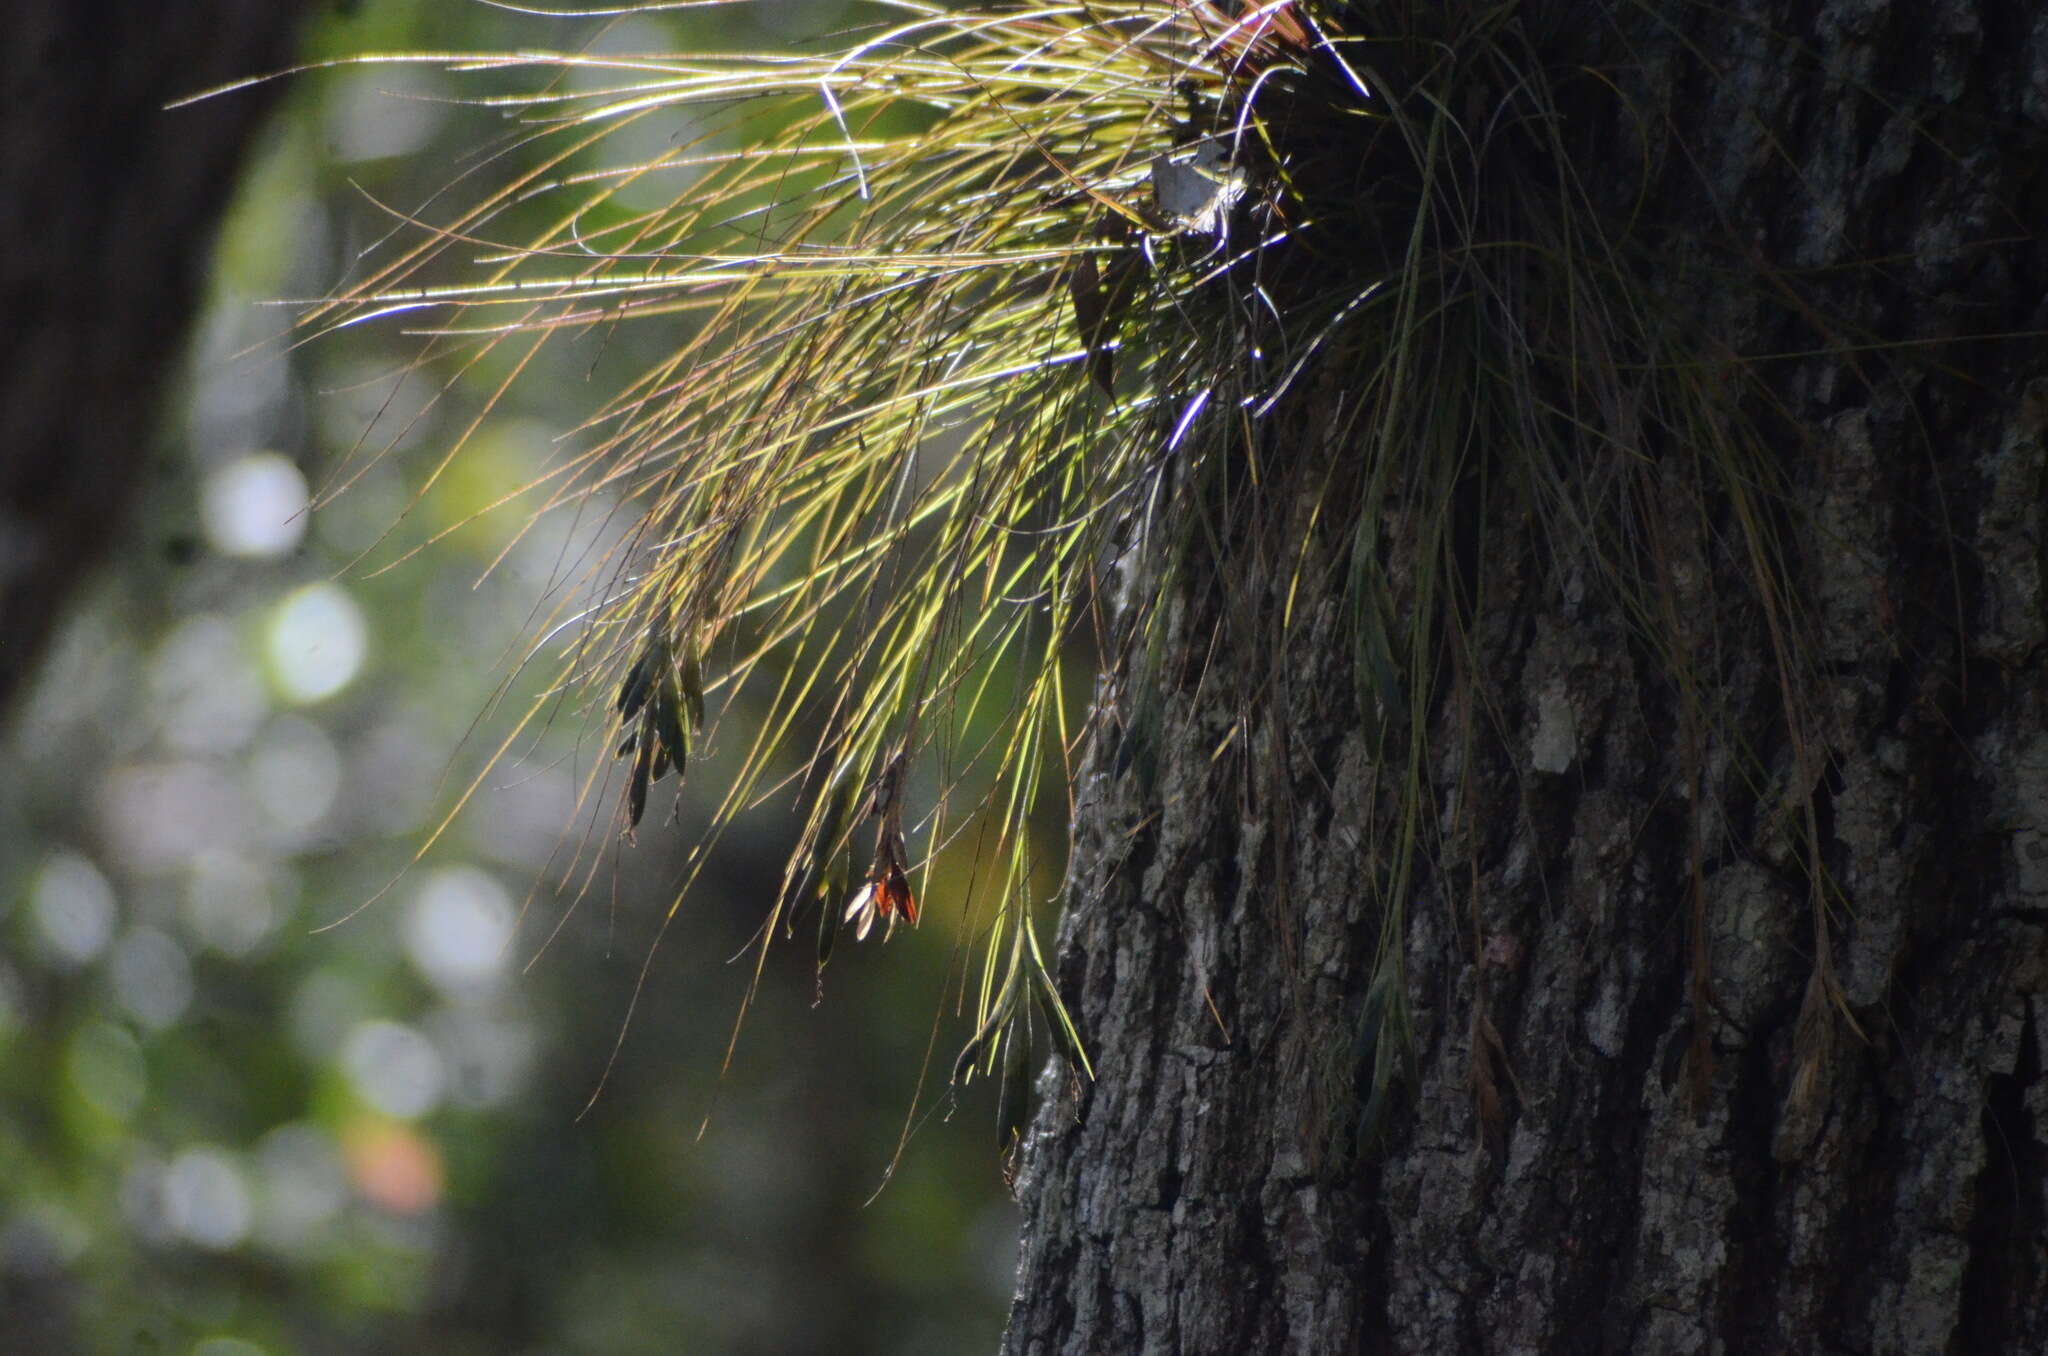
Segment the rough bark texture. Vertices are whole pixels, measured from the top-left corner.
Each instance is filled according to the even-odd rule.
[[[287,0],[207,0],[165,5],[89,0],[18,0],[9,7],[0,62],[0,309],[0,573],[0,711],[31,669],[70,591],[122,531],[127,507],[155,448],[161,384],[192,318],[212,233],[249,134],[271,101],[268,93],[245,93],[170,113],[163,106],[172,99],[286,64],[301,5]]]
[[[1025,1150],[1025,1255],[1006,1349],[1021,1352],[2048,1352],[2048,1084],[2042,1077],[2048,982],[2048,601],[2043,592],[2048,373],[2037,338],[1776,364],[1795,499],[1797,585],[1812,607],[1820,670],[1809,694],[1827,747],[1800,773],[1762,618],[1724,597],[1726,539],[1701,539],[1684,476],[1663,485],[1682,632],[1778,781],[1750,786],[1719,744],[1689,751],[1660,665],[1562,560],[1505,531],[1482,546],[1495,604],[1473,627],[1488,711],[1439,710],[1428,767],[1454,872],[1420,880],[1404,938],[1418,1074],[1383,1143],[1360,1145],[1345,1089],[1381,921],[1367,891],[1393,771],[1373,764],[1342,653],[1303,663],[1260,725],[1217,757],[1258,660],[1236,627],[1169,694],[1157,770],[1097,749],[1081,788],[1058,976],[1097,1062],[1093,1086],[1049,1098]],[[1812,275],[1837,343],[2039,333],[2048,321],[2042,158],[2048,119],[2048,19],[2018,0],[1712,6],[1600,6],[1587,54],[1651,107],[1671,107],[1707,201],[1662,203],[1673,221],[1789,268],[1860,267]],[[1824,943],[1854,1023],[1813,1021],[1816,936],[1804,859],[1780,811],[1811,780],[1821,861],[1837,893]],[[1749,354],[1813,350],[1814,330],[1737,297],[1701,309],[1700,328]],[[1285,580],[1228,577],[1219,602],[1187,601],[1177,638],[1207,644],[1213,619],[1277,607]],[[1704,1013],[1689,999],[1694,872],[1715,999]],[[1485,1087],[1501,1098],[1497,1118],[1474,1113]]]

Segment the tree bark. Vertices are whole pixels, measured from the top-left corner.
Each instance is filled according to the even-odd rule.
[[[1671,233],[1671,251],[1768,258],[1819,304],[1672,292],[1712,353],[1791,354],[1769,364],[1795,527],[1794,581],[1813,619],[1820,756],[1793,746],[1764,617],[1725,596],[1727,539],[1682,526],[1714,514],[1675,473],[1652,478],[1692,657],[1740,723],[1691,748],[1666,673],[1628,620],[1579,583],[1574,545],[1502,529],[1477,548],[1491,598],[1471,624],[1474,701],[1437,704],[1426,744],[1443,864],[1417,878],[1401,945],[1413,1011],[1414,1078],[1382,1137],[1361,1136],[1353,1090],[1381,919],[1370,892],[1396,768],[1376,761],[1358,710],[1333,603],[1248,727],[1244,692],[1267,667],[1243,618],[1283,607],[1291,579],[1225,560],[1215,592],[1177,599],[1156,769],[1099,741],[1083,770],[1056,974],[1096,1064],[1078,1093],[1051,1071],[1020,1175],[1026,1234],[1008,1352],[2011,1352],[2048,1350],[2048,1084],[2041,1079],[2048,984],[2048,606],[2043,594],[2048,378],[2037,337],[2048,324],[2042,153],[2048,122],[2048,20],[2017,0],[1778,0],[1729,7],[1596,5],[1558,61],[1598,67],[1677,135],[1648,205]],[[1836,902],[1816,930],[1807,861],[1780,813],[1811,784],[1819,860]],[[1275,455],[1317,445],[1312,417],[1259,433]],[[1816,1021],[1817,958],[1831,967],[1846,1012]],[[1776,783],[1746,782],[1729,739],[1746,739]],[[1587,128],[1587,147],[1624,145],[1628,129]],[[1695,941],[1713,997],[1696,1002]]]
[[[276,0],[219,0],[171,5],[111,3],[107,0],[22,0],[10,7],[0,73],[0,279],[0,536],[0,710],[5,710],[34,663],[73,588],[124,531],[126,512],[155,449],[163,382],[194,314],[213,231],[250,134],[272,102],[269,91],[248,92],[168,113],[165,103],[232,79],[279,68],[289,59],[301,6]]]

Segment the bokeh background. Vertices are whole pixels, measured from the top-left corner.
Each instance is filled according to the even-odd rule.
[[[356,65],[295,75],[221,230],[211,292],[133,524],[52,652],[0,751],[0,1351],[165,1352],[959,1353],[993,1349],[1010,1289],[1016,1222],[1000,1170],[988,1089],[945,1090],[952,1055],[969,1032],[958,994],[978,939],[960,901],[935,888],[926,926],[883,947],[842,942],[819,994],[808,939],[773,951],[729,1070],[720,1065],[753,966],[748,943],[777,885],[793,825],[787,806],[763,805],[727,837],[665,934],[661,927],[717,787],[714,755],[672,814],[664,784],[634,846],[617,841],[610,796],[578,806],[578,786],[606,748],[601,697],[568,692],[510,746],[420,861],[413,861],[556,668],[524,664],[539,620],[575,607],[585,562],[623,527],[616,504],[540,517],[506,497],[575,448],[575,430],[614,382],[677,337],[655,325],[594,331],[555,345],[490,412],[445,474],[435,468],[508,369],[427,363],[397,320],[298,342],[290,304],[345,286],[467,186],[503,174],[518,129],[475,98],[578,74],[452,75],[432,65]],[[833,0],[571,20],[452,0],[364,0],[310,16],[307,60],[376,51],[768,49],[818,38],[863,17]],[[647,119],[601,153],[615,161],[702,132]],[[726,757],[744,737],[744,702],[720,729]],[[688,183],[651,176],[629,193],[687,192]]]

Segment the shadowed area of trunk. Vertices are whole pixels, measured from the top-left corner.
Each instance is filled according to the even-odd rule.
[[[1162,711],[1156,749],[1094,748],[1081,785],[1057,976],[1092,1052],[1098,1081],[1049,1096],[1024,1150],[1025,1255],[1006,1350],[1049,1352],[1986,1352],[2048,1349],[2048,1086],[2041,1078],[2048,954],[2048,602],[2042,590],[2048,469],[2048,372],[2034,337],[2045,323],[2040,158],[2048,125],[2048,26],[2026,4],[1591,6],[1571,63],[1595,66],[1674,134],[1651,202],[1673,260],[1767,258],[1825,312],[1674,285],[1703,356],[1784,354],[1767,368],[1792,494],[1793,583],[1813,620],[1817,750],[1792,747],[1766,621],[1746,594],[1725,504],[1699,503],[1674,447],[1637,484],[1676,595],[1674,630],[1737,724],[1713,739],[1688,732],[1664,664],[1582,578],[1578,545],[1497,522],[1470,549],[1492,592],[1470,628],[1471,698],[1436,703],[1425,744],[1442,868],[1417,877],[1402,941],[1413,1008],[1415,1076],[1379,1139],[1360,1131],[1360,1050],[1380,920],[1368,886],[1387,852],[1401,767],[1374,760],[1332,600],[1313,602],[1283,689],[1245,701],[1266,665],[1258,619],[1286,607],[1295,573],[1252,551],[1218,556],[1214,583],[1179,599],[1164,692],[1122,696]],[[1810,785],[1819,864],[1835,896],[1823,943],[1847,1013],[1816,1024],[1811,865],[1791,815]],[[1262,456],[1329,456],[1313,399],[1259,430]],[[1327,555],[1302,505],[1268,503],[1269,531]],[[1711,1002],[1694,1002],[1693,900],[1700,899]],[[1586,127],[1588,155],[1619,154],[1630,130]],[[1728,738],[1747,742],[1770,784],[1740,774]]]
[[[21,0],[9,10],[7,40],[0,58],[0,314],[0,620],[0,709],[4,711],[37,662],[54,622],[79,582],[127,528],[127,506],[152,473],[164,380],[193,318],[212,238],[250,134],[272,102],[268,91],[247,92],[166,113],[164,104],[220,83],[286,65],[302,6],[285,0],[210,0],[178,5],[133,5],[94,0]]]

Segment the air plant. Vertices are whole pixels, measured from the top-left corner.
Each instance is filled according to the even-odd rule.
[[[1361,1039],[1363,1122],[1377,1124],[1403,1065],[1403,910],[1444,835],[1425,772],[1431,711],[1484,685],[1464,629],[1489,592],[1467,549],[1496,523],[1537,521],[1537,538],[1585,544],[1595,576],[1669,663],[1695,735],[1722,720],[1684,642],[1646,525],[1649,477],[1676,463],[1705,487],[1771,625],[1795,742],[1806,727],[1799,618],[1776,529],[1773,463],[1741,407],[1752,389],[1742,364],[1707,362],[1666,326],[1648,246],[1628,235],[1626,191],[1582,179],[1567,105],[1613,95],[1597,77],[1547,64],[1541,21],[1518,4],[1211,0],[1102,0],[965,9],[887,0],[892,21],[820,55],[405,54],[360,59],[583,81],[485,100],[518,126],[525,166],[303,319],[308,332],[403,320],[438,358],[501,354],[517,375],[545,345],[599,325],[663,325],[674,348],[592,412],[579,449],[530,490],[543,511],[603,492],[639,515],[591,575],[589,609],[549,620],[565,641],[558,684],[524,715],[530,724],[563,692],[615,693],[627,829],[641,823],[649,785],[708,737],[703,704],[752,686],[769,694],[712,818],[715,828],[795,781],[806,826],[764,920],[756,962],[814,906],[821,968],[842,925],[914,923],[937,850],[970,827],[984,839],[975,905],[987,914],[975,1029],[955,1073],[1021,1064],[1036,1025],[1083,1071],[1083,1043],[1047,971],[1031,911],[1033,819],[1067,812],[1090,722],[1142,729],[1167,631],[1235,560],[1290,581],[1279,606],[1202,624],[1260,628],[1277,674],[1310,626],[1310,599],[1336,597],[1392,810],[1377,850],[1383,945]],[[698,129],[654,157],[588,168],[616,132],[652,118]],[[561,206],[540,233],[498,240],[494,223],[531,201]],[[480,256],[468,280],[423,287],[423,270],[458,248]],[[688,185],[654,209],[627,205],[620,190],[668,174]],[[1271,684],[1251,685],[1241,727],[1254,728]],[[871,864],[855,882],[859,831],[871,827]],[[1078,654],[1099,669],[1093,717]],[[601,764],[583,794],[609,794]]]

